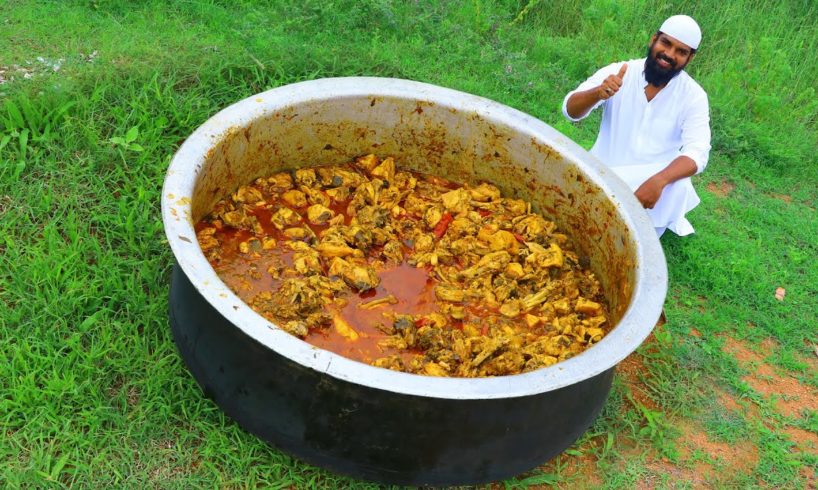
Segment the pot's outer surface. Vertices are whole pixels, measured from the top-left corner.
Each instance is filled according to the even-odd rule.
[[[534,466],[564,449],[589,426],[607,397],[614,366],[646,339],[660,313],[668,285],[663,252],[648,217],[625,184],[587,152],[539,120],[486,99],[422,83],[391,79],[357,77],[319,80],[285,86],[246,99],[215,115],[190,136],[173,158],[163,187],[162,208],[166,233],[177,262],[171,294],[171,318],[177,345],[197,380],[225,411],[257,435],[308,461],[360,477],[397,483],[438,484],[475,483],[509,476]],[[251,310],[218,278],[199,248],[193,227],[218,201],[249,181],[284,169],[343,162],[367,153],[396,157],[398,165],[464,182],[491,181],[507,195],[525,199],[572,237],[574,248],[588,258],[603,287],[616,326],[602,341],[580,355],[547,368],[520,375],[477,379],[431,378],[375,368],[314,347],[286,333]],[[554,415],[561,410],[575,413],[567,418]],[[223,355],[221,371],[212,361]],[[353,451],[356,444],[374,449]]]

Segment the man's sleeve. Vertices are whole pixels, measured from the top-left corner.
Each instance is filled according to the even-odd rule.
[[[682,124],[681,132],[682,140],[681,154],[694,160],[697,166],[697,174],[703,172],[708,162],[711,145],[711,134],[709,122],[709,105],[706,93],[702,92],[693,98]]]
[[[567,111],[567,104],[568,100],[574,93],[591,89],[600,85],[609,75],[613,75],[617,73],[622,64],[621,61],[617,63],[613,63],[600,69],[590,77],[583,82],[575,89],[567,94],[563,101],[562,108],[562,112],[565,117],[571,121],[574,122],[581,120],[588,116],[592,111],[605,102],[604,100],[601,100],[594,105],[586,114],[578,118],[574,118],[569,115]]]

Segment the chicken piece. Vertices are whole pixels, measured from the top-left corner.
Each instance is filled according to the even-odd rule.
[[[438,300],[458,303],[463,302],[465,298],[465,294],[462,288],[453,284],[439,284],[434,289],[435,296]]]
[[[291,209],[286,207],[280,207],[271,217],[271,222],[278,230],[282,230],[287,227],[295,225],[301,222],[301,218],[299,214]]]
[[[560,360],[556,357],[544,354],[540,354],[532,357],[526,361],[523,371],[527,372],[546,367],[557,363]]]
[[[525,311],[529,311],[541,304],[546,300],[549,294],[549,289],[545,288],[533,293],[528,295],[524,297],[521,301],[521,306]]]
[[[598,328],[607,322],[607,317],[603,314],[600,315],[584,319],[583,324],[591,328]]]
[[[444,208],[453,214],[456,214],[468,211],[471,198],[469,192],[462,188],[460,188],[444,193],[441,197]]]
[[[350,341],[356,341],[361,336],[355,329],[351,327],[347,321],[337,314],[332,316],[333,325],[336,331],[345,338]]]
[[[519,300],[512,299],[507,301],[502,304],[499,310],[502,315],[509,318],[514,318],[518,316],[521,312],[521,304]]]
[[[404,258],[403,251],[403,247],[400,241],[395,240],[391,240],[385,244],[383,248],[382,254],[387,260],[398,264],[402,263]]]
[[[526,363],[523,353],[518,350],[509,350],[485,362],[480,369],[480,375],[485,376],[501,376],[520,373]]]
[[[327,270],[327,276],[332,277],[342,277],[342,271],[352,266],[350,263],[342,258],[338,257],[334,257],[331,261]]]
[[[308,205],[312,205],[319,204],[324,206],[328,206],[331,204],[331,200],[329,196],[324,192],[316,188],[309,187],[305,186],[301,186],[299,189],[306,197]]]
[[[510,262],[506,267],[504,274],[508,277],[512,279],[518,279],[522,278],[525,274],[524,273],[523,267],[520,263],[516,262]]]
[[[457,305],[450,303],[442,303],[440,306],[440,311],[445,314],[456,320],[462,320],[466,318],[466,311],[465,307],[461,305]]]
[[[361,226],[370,227],[381,228],[385,226],[389,217],[389,212],[381,207],[375,206],[365,206],[359,210],[356,217]]]
[[[266,236],[262,238],[262,249],[265,250],[271,250],[276,248],[277,243],[275,239],[271,237],[267,236]]]
[[[472,200],[479,202],[493,201],[499,199],[501,196],[500,190],[496,186],[486,183],[481,183],[476,187],[468,190],[469,193]]]
[[[555,312],[559,315],[566,315],[570,313],[571,309],[570,304],[567,298],[560,298],[559,300],[552,302],[552,306]]]
[[[387,305],[393,305],[398,303],[397,299],[394,295],[390,294],[390,295],[364,303],[359,303],[358,307],[362,309],[367,309],[367,310],[376,308],[380,306]]]
[[[351,193],[350,188],[345,186],[341,186],[343,187],[339,187],[328,189],[325,192],[333,201],[338,202],[344,201],[348,199]]]
[[[455,217],[448,228],[447,235],[454,237],[464,237],[476,234],[480,226],[475,222],[466,217]]]
[[[343,257],[356,256],[363,257],[363,253],[359,250],[351,248],[346,243],[330,242],[322,242],[315,246],[315,249],[324,257],[330,258],[335,257]]]
[[[364,251],[368,249],[376,242],[375,229],[369,228],[363,228],[357,225],[354,225],[343,228],[343,236],[344,240],[360,250]]]
[[[287,172],[279,172],[267,178],[266,181],[268,188],[272,191],[271,193],[279,194],[293,187],[293,182],[291,174]]]
[[[423,221],[425,225],[428,230],[433,230],[438,223],[440,222],[443,215],[443,210],[442,210],[436,206],[431,207],[427,208],[423,216]]]
[[[255,253],[262,249],[262,244],[256,237],[252,237],[247,240],[239,243],[239,249],[240,253],[244,254]]]
[[[248,216],[245,212],[243,208],[238,208],[240,209],[225,212],[220,216],[224,223],[229,226],[238,229],[253,229],[253,223],[257,219],[253,216]]]
[[[448,371],[443,368],[442,366],[437,363],[432,362],[428,362],[423,365],[423,370],[419,374],[428,375],[426,376],[444,377],[448,376]]]
[[[324,187],[335,188],[342,187],[357,186],[365,180],[364,176],[340,166],[323,166],[316,168],[320,184]]]
[[[292,241],[287,244],[294,252],[292,260],[294,269],[301,274],[308,275],[316,274],[322,271],[318,253],[308,245],[302,242]]]
[[[396,170],[393,185],[402,191],[410,191],[416,188],[417,182],[417,178],[408,172]]]
[[[582,297],[578,297],[575,304],[574,309],[576,312],[584,314],[590,316],[595,316],[599,315],[602,311],[602,305],[593,301],[586,299]]]
[[[475,337],[475,341],[472,345],[472,352],[478,352],[470,362],[471,367],[476,367],[483,363],[488,358],[501,350],[508,343],[508,339],[504,337]],[[476,347],[478,350],[474,351]]]
[[[431,252],[435,246],[433,235],[424,233],[417,236],[414,242],[414,252],[417,253]]]
[[[255,204],[263,201],[263,196],[260,190],[255,187],[251,186],[241,186],[232,196],[233,201],[239,203]]]
[[[511,260],[510,255],[505,251],[499,251],[486,254],[480,259],[476,265],[462,271],[462,276],[468,279],[483,275],[484,274],[490,272],[498,272],[504,270]]]
[[[379,367],[396,371],[402,372],[406,370],[406,368],[400,356],[396,355],[391,356],[379,358],[372,362],[373,366]]]
[[[355,205],[356,210],[368,205],[377,205],[379,200],[379,194],[381,187],[382,181],[378,179],[372,181],[368,181],[362,184],[357,187],[349,206]]]
[[[461,257],[461,261],[465,263],[464,256],[468,254],[473,254],[476,248],[476,242],[474,237],[463,237],[465,238],[453,239],[449,244],[449,249],[455,256]]]
[[[302,191],[293,189],[285,192],[281,195],[281,199],[290,206],[297,208],[300,208],[308,205],[306,195]]]
[[[403,193],[395,186],[391,186],[380,190],[379,194],[378,205],[383,208],[389,210],[391,214],[396,217],[400,215],[399,209],[397,212],[392,209],[399,206],[398,205],[403,198]]]
[[[219,240],[214,236],[216,229],[214,226],[209,228],[205,228],[201,230],[197,233],[197,237],[200,247],[202,251],[207,251],[218,248],[220,244]]]
[[[564,264],[564,256],[561,248],[555,243],[551,243],[548,249],[546,249],[540,245],[533,242],[525,242],[531,254],[526,257],[525,262],[537,268],[544,269],[548,267],[556,267],[561,268]]]
[[[339,277],[349,286],[361,292],[373,289],[379,284],[380,280],[378,276],[372,268],[367,266],[358,265],[345,261],[339,257],[335,257],[330,265],[328,274]]]
[[[284,235],[291,240],[303,240],[314,237],[314,233],[309,228],[301,227],[291,227],[283,230]]]
[[[553,222],[545,220],[543,217],[535,214],[530,214],[523,217],[513,219],[513,230],[520,235],[527,241],[536,241],[552,233],[556,226]]]
[[[321,204],[314,204],[307,209],[307,217],[309,222],[315,225],[322,225],[335,216],[334,212],[330,209]]]
[[[446,339],[442,329],[432,326],[427,325],[417,329],[416,338],[416,345],[422,349],[429,349],[444,348],[448,342],[448,339]]]
[[[405,197],[403,206],[407,212],[415,216],[420,217],[424,215],[427,209],[433,205],[433,203],[422,197],[417,192],[411,192]]]
[[[369,154],[358,158],[355,161],[356,166],[368,173],[370,173],[379,163],[378,157],[373,154]]]
[[[598,342],[604,335],[604,330],[597,328],[587,328],[585,331],[585,335],[589,340],[589,342]]]
[[[527,325],[529,329],[533,328],[541,324],[543,320],[539,317],[528,313],[524,316],[526,324]]]
[[[301,319],[310,314],[320,311],[328,300],[321,295],[316,288],[303,279],[292,278],[283,280],[276,292],[264,291],[253,297],[250,301],[250,306],[264,316],[271,320],[280,319],[288,320]]]
[[[498,302],[504,302],[513,296],[517,296],[518,284],[515,280],[508,280],[503,274],[497,274],[494,278],[492,285],[495,297]]]
[[[505,230],[497,230],[492,233],[485,231],[489,228],[483,227],[478,234],[478,239],[488,244],[490,250],[493,251],[505,250],[511,254],[516,255],[519,249],[519,243],[513,234]]]
[[[507,213],[511,215],[512,217],[522,215],[527,213],[529,205],[524,200],[520,199],[504,199],[502,202],[505,209]]]
[[[304,186],[313,187],[317,181],[317,177],[314,169],[310,168],[305,168],[301,169],[297,169],[295,172],[295,181],[296,185],[300,186]]]
[[[446,327],[448,323],[447,318],[443,315],[437,312],[433,312],[425,315],[420,316],[415,323],[422,326],[431,325],[439,329]]]
[[[309,332],[308,328],[303,320],[291,320],[279,324],[279,327],[286,332],[297,337],[301,338],[305,337]]]
[[[388,182],[392,182],[394,180],[395,172],[395,163],[393,157],[387,157],[376,167],[370,172],[373,177],[377,177],[382,179]]]

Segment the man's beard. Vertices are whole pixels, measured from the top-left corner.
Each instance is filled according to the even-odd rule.
[[[656,54],[672,66],[666,69],[660,67],[652,53],[655,42],[648,47],[648,54],[645,62],[644,73],[646,79],[649,84],[657,87],[661,87],[665,85],[683,70],[686,64],[676,68],[673,61],[664,56]]]

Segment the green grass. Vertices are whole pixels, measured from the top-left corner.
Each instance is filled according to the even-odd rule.
[[[166,310],[170,256],[159,214],[159,191],[169,159],[184,138],[216,111],[251,94],[298,80],[347,75],[391,76],[424,81],[488,97],[534,115],[589,148],[595,137],[599,115],[580,125],[569,124],[558,112],[563,95],[598,67],[620,59],[641,57],[652,30],[673,12],[690,12],[703,26],[704,42],[689,70],[709,93],[714,138],[710,166],[695,182],[704,203],[689,215],[698,233],[683,239],[670,234],[662,238],[671,275],[666,310],[670,321],[641,353],[645,367],[643,386],[655,407],[641,406],[618,380],[600,419],[564,458],[591,454],[602,486],[627,489],[649,479],[663,488],[679,484],[641,464],[648,457],[663,457],[683,467],[678,424],[698,422],[710,440],[756,445],[759,460],[749,468],[713,482],[726,487],[805,488],[805,471],[818,472],[816,453],[794,450],[782,429],[789,425],[818,433],[816,411],[790,421],[776,412],[772,403],[741,380],[747,370],[721,349],[727,336],[738,339],[808,386],[818,388],[818,375],[807,360],[818,341],[818,224],[818,103],[816,99],[818,6],[812,1],[710,0],[701,2],[589,1],[351,1],[89,1],[40,2],[12,0],[0,4],[0,115],[0,353],[6,362],[0,364],[0,482],[9,487],[375,487],[299,463],[241,430],[204,397],[179,358],[169,332]],[[508,489],[537,484],[582,485],[582,480],[553,465],[502,483]],[[757,409],[763,421],[718,407],[716,388]],[[707,184],[735,186],[725,198],[706,191]],[[764,339],[775,340],[774,352],[760,352]],[[773,298],[776,287],[787,288],[784,302]]]

